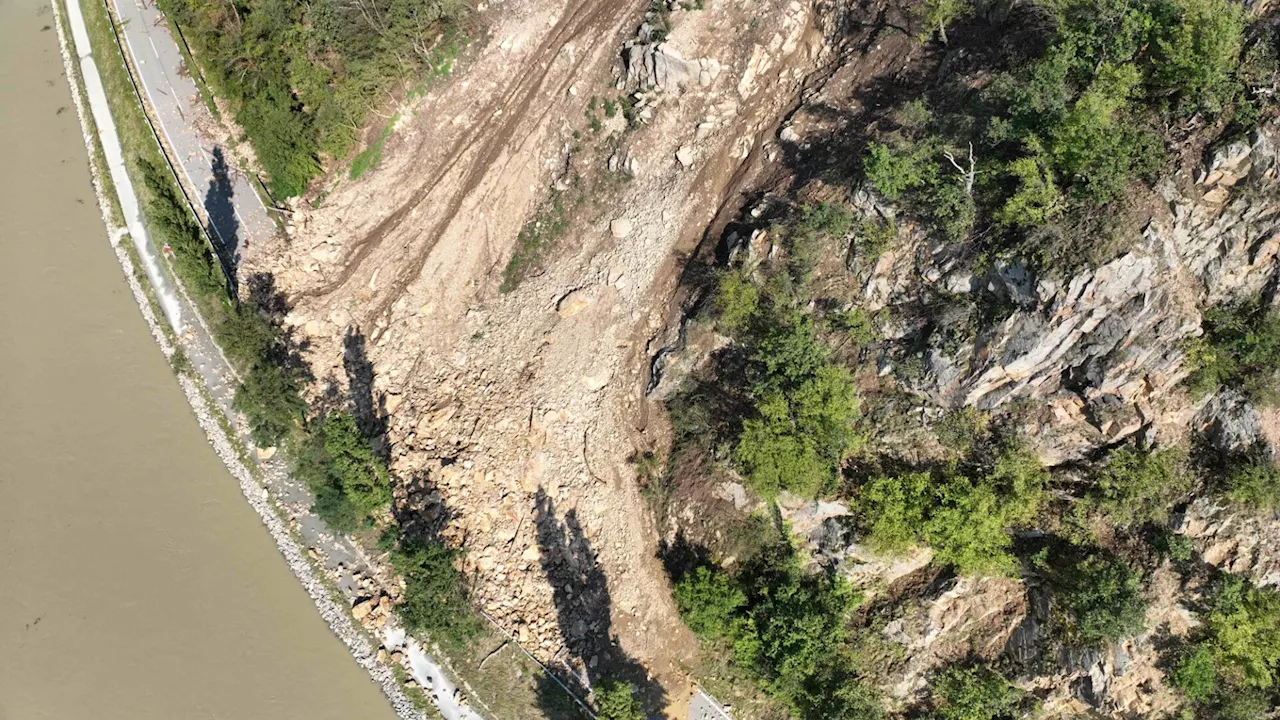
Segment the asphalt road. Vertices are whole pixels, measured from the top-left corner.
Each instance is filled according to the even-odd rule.
[[[692,698],[689,705],[689,720],[733,720],[726,711],[719,706],[715,700],[700,690]]]
[[[201,137],[191,123],[196,117],[209,119],[208,109],[204,106],[195,83],[188,73],[182,55],[166,22],[152,1],[145,0],[112,0],[122,22],[120,29],[138,72],[138,77],[165,137],[192,186],[204,194],[192,200],[202,205],[207,213],[224,261],[236,268],[244,252],[251,251],[257,241],[268,237],[277,230],[266,208],[224,148]]]

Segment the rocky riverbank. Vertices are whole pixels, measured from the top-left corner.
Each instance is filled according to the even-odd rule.
[[[239,485],[243,494],[265,525],[289,567],[310,596],[324,621],[384,692],[398,715],[406,720],[425,718],[427,714],[410,700],[377,643],[353,618],[351,603],[300,542],[306,518],[295,502],[287,509],[280,500],[299,492],[279,459],[269,459],[259,463],[257,476],[243,461],[241,439],[229,436],[215,404],[222,404],[186,373],[177,373],[177,380],[212,448]],[[106,172],[98,160],[95,134],[89,128],[96,126],[100,133],[116,133],[107,108],[91,108],[82,88],[74,81],[77,76],[67,24],[81,22],[78,6],[68,6],[66,15],[56,0],[53,5],[65,71],[72,84],[72,96],[82,128],[96,195],[113,248],[131,292],[154,340],[167,358],[173,359],[181,350],[194,366],[219,368],[225,362],[219,354],[206,351],[214,345],[209,337],[195,339],[208,332],[201,324],[186,326],[181,337],[159,320],[151,298],[139,279],[139,271],[123,241],[129,229],[116,227],[112,211],[114,200],[105,191]],[[450,720],[464,720],[478,716],[460,705],[461,693],[436,698],[442,715]],[[360,561],[337,539],[330,536],[327,557],[336,557],[349,568]],[[183,298],[183,312],[194,318],[193,306]],[[325,539],[317,534],[310,546],[323,545]],[[221,375],[230,375],[230,369],[223,367]]]

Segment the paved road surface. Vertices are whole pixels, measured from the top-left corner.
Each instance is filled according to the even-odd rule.
[[[203,195],[192,200],[203,205],[211,221],[214,238],[221,243],[220,255],[235,268],[243,252],[251,251],[256,241],[267,238],[276,228],[267,210],[242,173],[236,168],[223,148],[202,138],[191,124],[193,117],[210,118],[194,82],[187,72],[182,55],[163,17],[151,0],[112,0],[122,21],[120,29],[139,75],[139,80],[167,141],[177,156],[191,186],[199,190]]]
[[[689,720],[732,720],[728,714],[720,707],[713,698],[699,690],[692,698],[689,705]]]

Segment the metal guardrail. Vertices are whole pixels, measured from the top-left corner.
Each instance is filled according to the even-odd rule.
[[[147,109],[148,104],[135,76],[133,67],[130,62],[131,55],[126,49],[120,34],[120,29],[110,6],[111,0],[102,0],[104,9],[114,37],[116,50],[120,57],[143,115],[163,158],[189,209],[198,221],[203,217],[192,200],[165,145],[160,133]],[[203,236],[210,250],[217,259],[228,286],[232,288],[237,286],[234,270],[228,266],[212,236],[208,227],[203,222],[199,222]]]

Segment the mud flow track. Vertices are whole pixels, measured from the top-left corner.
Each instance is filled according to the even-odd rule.
[[[509,89],[479,112],[479,120],[463,125],[451,148],[418,184],[413,194],[348,249],[337,276],[317,287],[300,292],[299,298],[322,297],[338,291],[360,272],[366,261],[391,238],[403,238],[405,252],[396,262],[396,275],[367,311],[364,321],[372,327],[418,276],[444,231],[456,220],[465,201],[492,175],[500,176],[511,159],[534,150],[526,140],[551,117],[556,105],[595,54],[591,49],[615,46],[621,27],[639,14],[644,2],[599,0],[570,6],[517,75]],[[425,204],[435,216],[425,224],[405,226]],[[583,52],[574,52],[573,45],[582,46]],[[430,152],[423,142],[417,150]]]

